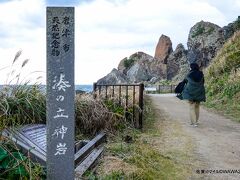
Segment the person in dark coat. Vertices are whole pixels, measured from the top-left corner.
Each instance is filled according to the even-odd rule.
[[[203,72],[199,70],[199,67],[197,63],[191,63],[190,66],[191,70],[190,71],[187,75],[184,80],[186,83],[182,93],[182,98],[189,101],[190,111],[190,115],[191,125],[194,125],[195,127],[198,125],[200,102],[204,101],[206,100],[204,82],[204,77]]]

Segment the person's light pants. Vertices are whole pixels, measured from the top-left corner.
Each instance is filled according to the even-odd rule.
[[[189,101],[190,111],[190,116],[191,124],[197,124],[198,122],[199,116],[200,102],[197,102]]]

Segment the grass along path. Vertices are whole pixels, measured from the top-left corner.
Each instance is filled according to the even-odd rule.
[[[205,109],[200,108],[200,123],[199,127],[195,128],[189,125],[190,120],[189,117],[189,109],[188,105],[185,101],[181,101],[175,97],[171,96],[154,95],[150,95],[157,110],[164,115],[165,114],[170,118],[166,124],[173,124],[168,126],[176,127],[168,130],[171,131],[170,135],[179,132],[175,140],[173,135],[169,142],[165,143],[167,145],[165,149],[171,149],[171,145],[173,142],[172,146],[177,147],[184,142],[184,139],[188,139],[186,145],[189,144],[190,149],[192,148],[188,154],[188,156],[185,160],[189,162],[189,165],[193,164],[196,167],[192,168],[193,170],[193,177],[206,179],[217,179],[221,180],[229,179],[234,180],[240,179],[240,173],[238,173],[240,171],[240,140],[240,124],[236,122],[230,120],[220,115],[210,112]],[[213,170],[217,171],[224,170],[234,170],[238,172],[232,173],[216,173],[201,174],[199,175],[195,172],[197,169],[202,170]],[[181,160],[184,155],[179,155]],[[182,151],[188,151],[188,149]],[[162,149],[160,147],[160,152]],[[174,153],[175,157],[177,155]]]
[[[97,174],[87,174],[85,178],[100,179],[139,179],[158,180],[164,179],[169,180],[173,179],[180,180],[184,180],[194,176],[194,170],[200,163],[194,157],[194,149],[191,136],[190,138],[183,130],[181,126],[178,122],[169,120],[169,117],[164,113],[159,111],[159,109],[153,107],[149,98],[148,97],[145,105],[147,117],[144,124],[144,128],[143,132],[130,129],[121,133],[121,135],[110,138],[107,147],[104,158],[101,160],[101,164],[97,168]],[[133,138],[132,142],[128,143],[123,140],[128,136]]]

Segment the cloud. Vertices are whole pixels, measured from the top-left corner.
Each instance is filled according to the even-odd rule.
[[[82,35],[82,37],[88,37],[89,45],[101,47],[110,46],[114,47],[118,44],[121,47],[125,46],[127,47],[132,44],[136,46],[143,44],[149,44],[150,41],[154,43],[158,37],[163,33],[171,36],[177,33],[176,30],[185,30],[184,34],[187,34],[191,26],[193,26],[197,21],[204,20],[222,24],[226,22],[224,15],[214,7],[205,2],[182,0],[184,1],[175,0],[169,1],[147,0],[134,0],[124,1],[124,3],[116,5],[110,2],[111,1],[99,0],[91,3],[82,5],[77,8],[77,27]],[[182,42],[186,44],[186,39]],[[175,41],[174,44],[180,43]]]
[[[25,66],[28,68],[23,68],[21,73],[23,77],[31,72],[40,70],[44,71],[45,69],[45,19],[45,6],[43,1],[35,0],[15,0],[11,1],[0,3],[0,18],[1,16],[0,23],[1,28],[0,31],[0,40],[1,44],[0,49],[1,59],[0,67],[4,67],[11,64],[15,54],[19,49],[23,50],[23,52],[19,59],[19,61],[26,59],[30,59],[29,63]],[[6,79],[6,74],[9,73],[10,69],[7,69],[0,71],[0,84],[4,83]],[[19,67],[17,67],[19,71]]]
[[[39,28],[44,28],[43,24],[44,22],[44,16],[42,12],[43,4],[38,0],[23,0],[21,1],[13,1],[7,2],[0,4],[0,17],[2,17],[0,20],[0,25],[1,27],[0,32],[1,44],[1,48],[8,47],[6,48],[15,47],[21,44],[19,43],[24,43],[28,42],[37,41],[37,38],[34,39],[34,37],[38,37],[37,31],[38,33]]]
[[[235,0],[235,4],[240,8],[240,0]]]
[[[68,4],[75,4],[75,55],[76,53],[75,66],[76,84],[90,84],[102,77],[112,70],[112,68],[116,68],[120,60],[138,51],[143,51],[153,56],[156,45],[161,34],[168,35],[171,39],[175,48],[178,43],[186,44],[189,30],[195,23],[202,20],[212,22],[217,24],[223,26],[236,19],[240,9],[240,5],[239,0],[225,0],[221,1],[213,0],[172,0],[168,1],[164,0],[100,0],[82,1],[78,4],[74,1],[68,1]],[[7,63],[11,62],[14,55],[19,49],[23,49],[23,59],[28,58],[30,59],[28,70],[38,70],[45,71],[46,61],[46,50],[45,9],[46,5],[58,5],[53,0],[45,2],[42,0],[14,0],[6,2],[0,3],[0,16],[5,18],[0,18],[0,40],[1,44],[0,48],[0,52],[5,61],[0,61],[0,67],[4,67]],[[0,70],[0,77],[3,77]],[[62,6],[65,1],[61,1]],[[0,79],[0,83],[4,81]],[[235,4],[234,8],[232,4]]]
[[[152,55],[154,54],[155,47],[161,34],[165,34],[171,37],[174,47],[179,43],[186,43],[189,30],[195,23],[201,20],[211,21],[212,22],[222,24],[226,23],[226,19],[223,13],[221,12],[215,7],[206,2],[185,0],[180,1],[178,0],[165,1],[153,0],[143,0],[115,1],[98,0],[90,3],[86,3],[76,8],[76,24],[77,38],[79,54],[77,54],[78,59],[77,64],[79,71],[86,72],[83,74],[87,74],[87,70],[84,70],[83,64],[92,62],[91,72],[95,72],[96,76],[92,76],[94,81],[111,71],[112,68],[117,66],[120,60],[138,51],[143,51]],[[90,62],[83,62],[88,58]],[[81,77],[81,72],[79,72],[79,77]]]

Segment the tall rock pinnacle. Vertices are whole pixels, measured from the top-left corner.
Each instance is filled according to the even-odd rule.
[[[167,59],[170,53],[173,51],[172,47],[172,43],[169,37],[165,35],[162,34],[160,38],[159,39],[157,46],[156,45],[155,55],[154,57],[160,60],[163,64],[167,64]]]

